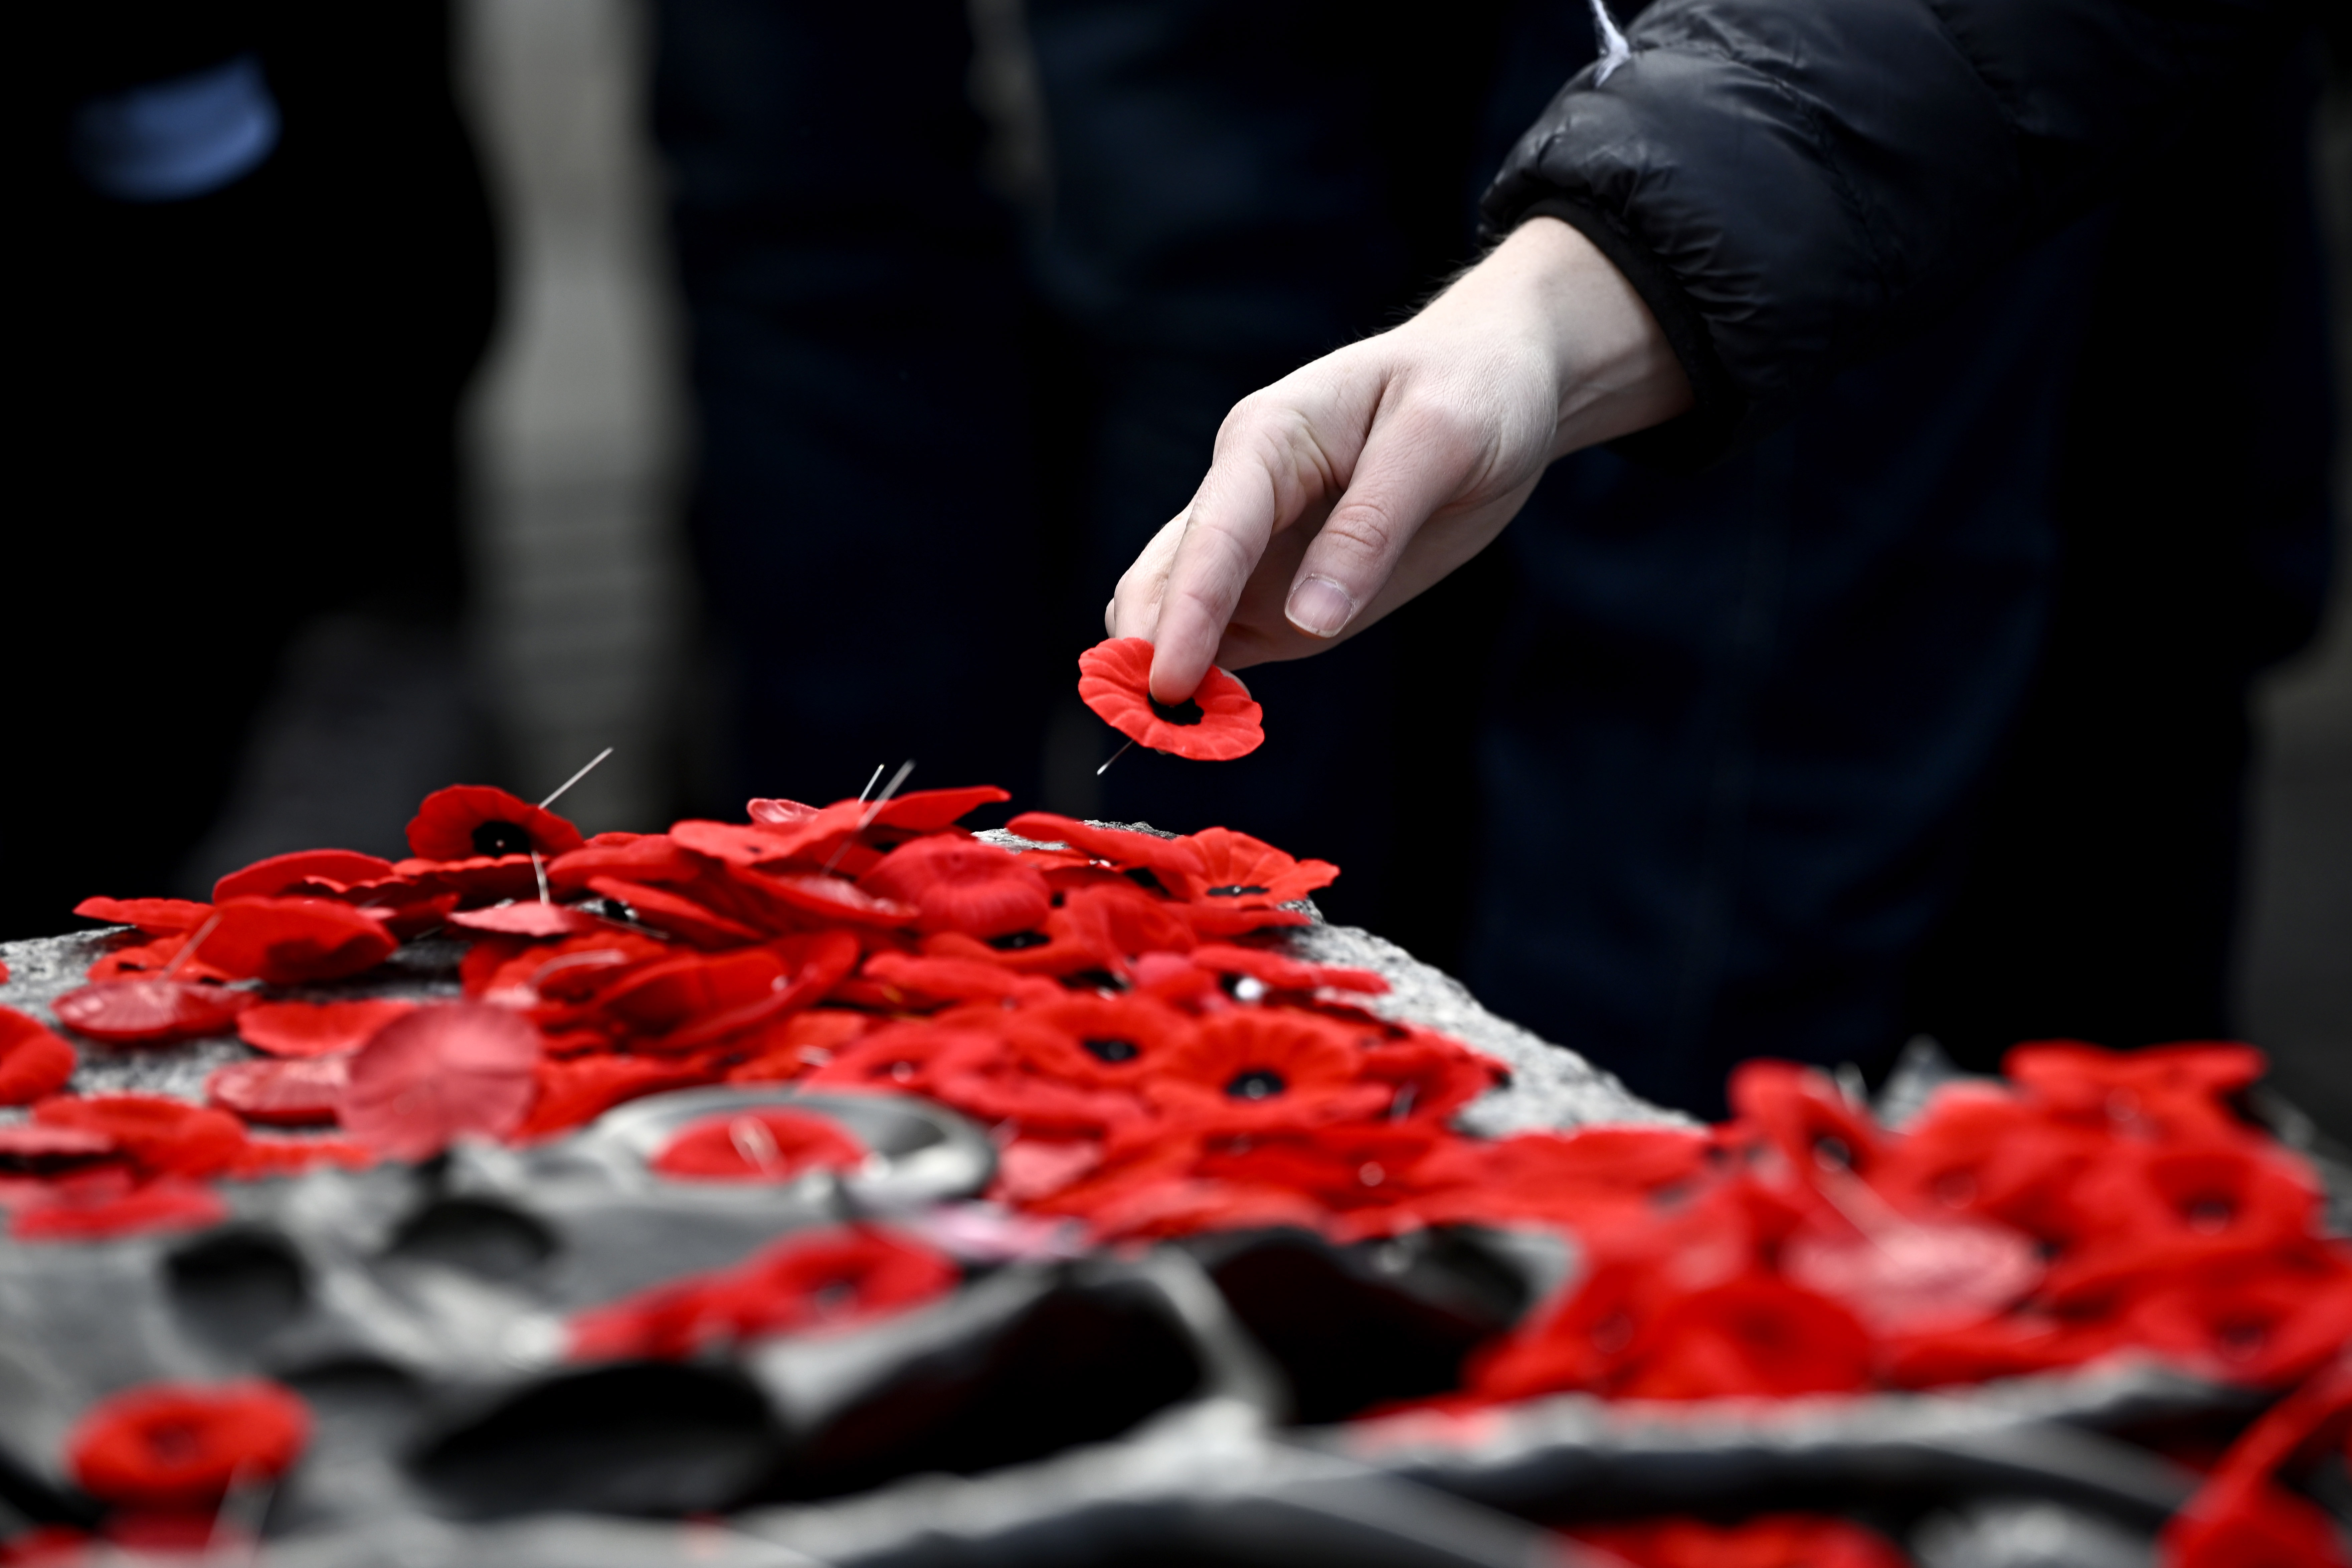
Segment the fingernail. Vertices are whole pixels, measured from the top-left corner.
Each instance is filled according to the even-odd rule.
[[[1337,635],[1351,618],[1356,607],[1352,599],[1337,583],[1320,576],[1309,576],[1295,587],[1286,605],[1286,616],[1295,626],[1313,637],[1327,637]]]

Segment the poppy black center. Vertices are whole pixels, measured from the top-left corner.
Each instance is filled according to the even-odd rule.
[[[1137,1047],[1132,1041],[1118,1038],[1087,1038],[1082,1043],[1087,1051],[1101,1061],[1113,1064],[1123,1063],[1133,1059],[1139,1054]]]
[[[1207,891],[1210,896],[1233,897],[1264,895],[1269,890],[1266,887],[1255,885],[1229,885],[1210,888]]]
[[[1029,931],[1013,932],[987,939],[987,945],[1000,951],[1018,951],[1047,944],[1050,939],[1041,931]]]
[[[479,856],[499,857],[525,854],[533,848],[529,835],[523,827],[511,822],[493,820],[480,823],[472,830],[471,842],[475,852]]]
[[[1263,1100],[1283,1092],[1287,1087],[1280,1075],[1269,1069],[1261,1068],[1244,1072],[1234,1077],[1225,1087],[1225,1094],[1234,1098],[1254,1100]]]
[[[1164,722],[1181,726],[1193,726],[1202,722],[1205,716],[1196,700],[1189,699],[1176,705],[1165,705],[1147,694],[1147,700],[1154,715]]]

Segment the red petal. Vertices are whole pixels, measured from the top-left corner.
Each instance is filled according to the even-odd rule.
[[[197,929],[214,911],[211,904],[181,900],[154,898],[125,900],[92,896],[76,905],[73,913],[85,918],[133,926],[147,936],[179,934]]]
[[[310,1424],[307,1408],[293,1394],[275,1383],[252,1380],[222,1385],[149,1384],[112,1395],[87,1413],[67,1439],[68,1462],[78,1484],[92,1496],[120,1507],[155,1510],[192,1511],[215,1510],[233,1484],[270,1481],[289,1468],[308,1443]]]
[[[1242,683],[1223,670],[1212,666],[1191,700],[1202,717],[1192,725],[1171,722],[1158,714],[1147,689],[1154,646],[1143,638],[1109,639],[1080,655],[1078,692],[1090,709],[1122,733],[1150,748],[1198,760],[1232,760],[1256,749],[1264,741],[1262,707],[1250,699]]]
[[[1010,793],[995,786],[967,786],[909,792],[895,796],[873,810],[870,826],[928,833],[943,828],[982,805],[1010,801]]]
[[[825,1118],[785,1108],[760,1107],[719,1115],[693,1123],[680,1132],[649,1162],[654,1171],[680,1179],[787,1182],[814,1168],[852,1169],[862,1163],[867,1152],[855,1138]]]
[[[1122,868],[1142,868],[1181,878],[1198,878],[1206,871],[1200,848],[1187,840],[1097,826],[1052,813],[1033,812],[1018,815],[1006,826],[1016,836],[1044,842],[1063,842]]]
[[[206,1097],[211,1103],[250,1121],[278,1125],[324,1125],[335,1122],[347,1083],[347,1059],[339,1057],[305,1060],[265,1060],[233,1063],[215,1070],[206,1080]]]
[[[279,896],[307,882],[325,882],[345,886],[389,879],[395,873],[392,861],[350,850],[322,849],[290,853],[267,858],[221,878],[212,889],[215,904],[237,898]]]
[[[591,876],[586,881],[593,891],[624,903],[643,924],[663,930],[703,947],[724,948],[760,942],[765,934],[728,918],[694,900],[674,893],[604,876]]]
[[[398,943],[379,920],[342,903],[313,898],[232,900],[216,907],[220,921],[199,950],[206,963],[229,974],[259,979],[270,984],[295,984],[349,976],[375,966],[394,951]]]
[[[767,798],[753,798],[747,804],[747,814],[754,822],[777,826],[791,826],[806,820],[818,815],[819,809],[795,801]]]
[[[53,1014],[68,1027],[96,1039],[117,1044],[153,1044],[226,1033],[239,1015],[256,1000],[250,992],[184,980],[156,976],[100,981],[65,994],[51,1003]]]
[[[80,1165],[115,1154],[119,1148],[112,1138],[96,1131],[26,1121],[0,1126],[0,1165],[41,1171]]]
[[[428,860],[457,861],[491,853],[475,843],[476,830],[488,824],[504,824],[522,831],[540,856],[550,858],[581,848],[585,841],[574,824],[492,786],[454,785],[426,796],[405,833],[413,854]]]
[[[317,1138],[250,1138],[237,1160],[223,1173],[225,1179],[244,1181],[293,1175],[328,1165],[349,1170],[364,1170],[375,1163],[376,1155],[354,1143],[337,1139]]]
[[[305,1058],[343,1055],[356,1050],[384,1026],[415,1009],[415,1003],[388,999],[365,999],[319,1004],[297,1001],[261,1003],[246,1009],[235,1021],[238,1037],[256,1048],[278,1058]]]
[[[9,1228],[11,1237],[25,1241],[96,1240],[166,1231],[210,1227],[229,1218],[227,1205],[208,1187],[175,1182],[159,1182],[122,1194],[83,1195],[61,1190],[17,1205]]]
[[[754,885],[798,910],[858,925],[889,928],[910,926],[920,917],[917,909],[892,900],[874,897],[842,878],[814,873],[793,875],[761,875]]]
[[[529,1110],[541,1039],[530,1022],[505,1009],[468,1002],[424,1006],[382,1028],[352,1059],[341,1119],[352,1140],[388,1157],[413,1161],[425,1159],[464,1134],[504,1135],[519,1126]]]
[[[518,902],[451,915],[446,923],[469,930],[540,938],[588,934],[613,929],[609,923],[584,910],[562,905],[532,901]]]
[[[32,1109],[33,1119],[42,1125],[82,1130],[107,1137],[138,1165],[159,1173],[190,1176],[207,1176],[226,1168],[246,1142],[243,1130],[233,1117],[184,1101],[153,1095],[122,1094],[79,1098],[63,1097],[42,1100]]]
[[[712,1081],[714,1074],[695,1061],[614,1055],[593,1055],[569,1061],[543,1059],[537,1068],[535,1097],[528,1116],[512,1135],[518,1140],[530,1140],[562,1132],[585,1122],[617,1105],[646,1095],[702,1085]]]
[[[55,1093],[66,1085],[77,1065],[77,1056],[71,1045],[28,1016],[0,1006],[0,1105],[24,1105]]]

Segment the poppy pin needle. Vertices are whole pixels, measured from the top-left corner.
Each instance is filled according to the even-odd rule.
[[[534,848],[530,852],[538,886],[540,900],[543,905],[551,903],[549,882],[545,868],[539,852]]]
[[[871,824],[879,812],[898,792],[915,768],[915,762],[910,759],[904,763],[862,815],[855,831],[861,832]],[[832,871],[845,854],[853,839],[845,837],[824,868],[826,872]]]
[[[1113,763],[1137,742],[1130,738],[1112,757],[1097,768],[1096,777],[1101,777]]]
[[[864,803],[872,792],[876,784],[879,781],[887,763],[877,764],[857,798],[860,803]]]
[[[183,944],[162,973],[160,978],[170,980],[194,954],[196,950],[220,923],[221,916],[216,913],[210,915],[187,942]]]
[[[540,804],[540,809],[544,810],[583,779],[604,761],[613,754],[614,747],[607,746],[567,780]]]

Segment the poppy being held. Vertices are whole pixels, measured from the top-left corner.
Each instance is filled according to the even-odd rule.
[[[581,848],[585,842],[580,831],[568,820],[492,786],[456,784],[427,795],[405,831],[412,852],[423,859],[446,861],[538,854],[546,859]]]
[[[1232,760],[1255,750],[1264,742],[1263,710],[1236,678],[1213,666],[1191,699],[1173,706],[1159,703],[1148,690],[1154,645],[1140,637],[1108,639],[1079,656],[1079,694],[1087,706],[1118,731],[1147,747],[1197,760]]]
[[[290,1468],[307,1443],[311,1422],[299,1398],[275,1382],[248,1380],[217,1386],[159,1384],[132,1388],[102,1401],[84,1415],[67,1439],[67,1457],[76,1481],[86,1492],[117,1507],[163,1512],[210,1511],[217,1507],[233,1484],[271,1481]]]

